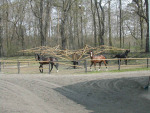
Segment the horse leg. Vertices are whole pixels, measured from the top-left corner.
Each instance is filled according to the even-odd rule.
[[[107,64],[105,60],[104,63],[106,68],[106,72],[108,69],[107,68]]]
[[[94,67],[96,72],[96,63],[94,61]]]
[[[118,66],[120,64],[121,66],[121,60],[118,60]]]
[[[43,66],[44,65],[40,64],[39,69],[42,74],[43,72]],[[41,70],[41,68],[42,68],[42,69]]]
[[[125,60],[125,64],[127,65],[127,60]]]
[[[100,71],[101,63],[100,61],[99,63],[99,67],[98,71]]]
[[[58,68],[58,63],[57,63],[54,65],[57,70],[57,73],[59,71]]]
[[[42,66],[42,74],[43,72],[43,64]]]
[[[51,63],[51,68],[50,73],[52,71],[53,67],[53,65],[55,64]]]
[[[39,67],[39,71],[41,72],[41,64]]]
[[[93,64],[93,62],[91,62],[90,69],[92,71],[91,67]]]
[[[41,73],[41,65],[40,63],[39,70]]]

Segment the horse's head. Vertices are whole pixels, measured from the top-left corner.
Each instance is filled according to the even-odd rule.
[[[124,54],[126,57],[130,51],[131,50],[126,50]]]
[[[40,60],[40,55],[39,54],[35,54],[35,60],[38,61]]]
[[[126,49],[126,53],[129,53],[130,52],[129,48],[127,51]]]
[[[90,57],[93,57],[94,54],[93,51],[88,52],[90,53]]]

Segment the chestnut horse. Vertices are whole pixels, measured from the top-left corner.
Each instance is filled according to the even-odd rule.
[[[93,65],[93,63],[96,71],[96,63],[99,63],[99,67],[98,72],[100,69],[102,61],[105,65],[107,70],[107,66],[108,62],[106,59],[105,61],[106,57],[102,55],[94,55],[92,50],[91,52],[90,50],[90,55],[91,61],[90,70],[92,65]]]
[[[43,72],[43,65],[51,63],[49,64],[51,64],[51,68],[50,73],[52,70],[54,65],[56,68],[58,73],[58,63],[54,63],[58,61],[58,59],[53,57],[49,57],[47,58],[38,54],[35,54],[35,57],[36,61],[40,61],[39,64],[40,64],[39,69],[42,74]],[[41,62],[42,61],[44,62]]]

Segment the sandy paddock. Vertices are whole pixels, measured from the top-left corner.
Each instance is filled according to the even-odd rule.
[[[71,75],[69,74],[61,75],[61,73],[53,74],[50,75],[48,74],[0,74],[0,113],[150,113],[150,90],[145,90],[140,87],[144,86],[148,80],[148,76],[150,76],[150,71],[139,71],[137,72],[129,72],[111,73],[107,72],[98,74],[75,74]]]

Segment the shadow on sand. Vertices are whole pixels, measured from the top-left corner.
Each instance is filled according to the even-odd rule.
[[[88,110],[91,112],[89,113],[148,113],[149,110],[150,112],[150,99],[148,98],[144,98],[146,97],[142,95],[150,95],[150,89],[148,90],[144,90],[142,87],[146,84],[147,80],[148,77],[136,77],[132,78],[128,78],[112,79],[95,80],[91,81],[83,82],[75,84],[57,88],[53,89],[68,98],[74,102],[83,106]]]

